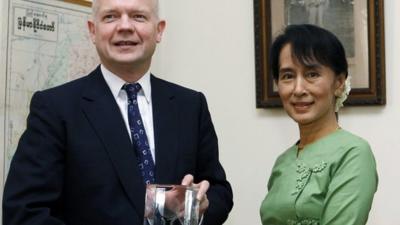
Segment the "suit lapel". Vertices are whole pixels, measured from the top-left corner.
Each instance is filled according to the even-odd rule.
[[[151,75],[152,97],[153,115],[155,146],[156,170],[156,183],[165,184],[173,182],[176,182],[176,174],[175,170],[177,161],[178,149],[178,134],[179,128],[177,107],[174,94],[170,86],[168,86],[166,82],[159,79]]]
[[[90,75],[90,80],[83,95],[82,104],[83,111],[96,131],[108,154],[119,178],[128,196],[140,215],[144,215],[143,207],[144,208],[145,187],[144,185],[136,163],[137,161],[125,124],[118,106],[112,94],[101,73],[100,66]]]

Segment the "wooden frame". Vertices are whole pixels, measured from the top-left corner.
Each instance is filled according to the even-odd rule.
[[[363,4],[365,8],[364,12],[367,14],[364,21],[365,27],[365,33],[353,31],[356,35],[363,35],[360,37],[365,39],[365,46],[359,47],[355,47],[356,51],[366,53],[364,54],[354,54],[355,61],[349,60],[349,70],[352,65],[356,68],[366,67],[364,69],[365,73],[358,72],[355,69],[353,76],[365,76],[365,86],[362,85],[354,86],[352,81],[352,89],[349,97],[344,105],[386,105],[385,72],[384,23],[383,5],[385,0],[349,0],[358,4]],[[277,23],[285,23],[282,20],[278,22],[273,17],[271,11],[271,6],[274,0],[259,0],[254,0],[254,20],[255,42],[256,90],[256,108],[262,108],[281,107],[282,105],[278,94],[270,71],[269,60],[269,50],[273,37],[276,32]],[[358,63],[358,57],[366,58],[363,63]],[[276,0],[280,2],[275,4],[284,4],[285,0]],[[355,22],[354,29],[362,29],[358,26]],[[280,31],[286,24],[281,24]],[[274,7],[274,14],[277,11]],[[356,42],[360,42],[358,37]],[[289,12],[285,9],[285,13]]]
[[[90,0],[63,0],[63,1],[71,3],[80,5],[85,6],[91,7],[92,3],[92,1]]]

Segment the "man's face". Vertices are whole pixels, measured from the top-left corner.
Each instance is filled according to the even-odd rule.
[[[165,21],[159,21],[156,9],[156,0],[96,0],[96,6],[94,11],[93,20],[88,22],[88,25],[92,41],[95,44],[102,63],[109,69],[118,71],[122,67],[127,67],[147,71],[151,63],[151,58],[156,48],[156,44],[160,42],[165,25]]]

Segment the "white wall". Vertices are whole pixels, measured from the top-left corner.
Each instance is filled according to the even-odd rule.
[[[161,0],[161,13],[167,20],[167,28],[163,41],[160,45],[153,66],[153,72],[164,78],[204,92],[207,96],[210,109],[219,138],[221,159],[234,190],[235,205],[226,225],[250,225],[261,224],[259,218],[259,206],[266,192],[266,183],[275,159],[282,151],[297,139],[298,135],[296,126],[281,109],[255,109],[255,85],[253,19],[253,5],[251,0],[213,0],[191,1]],[[400,89],[395,86],[400,84],[400,43],[400,27],[396,22],[400,20],[400,0],[386,0],[385,5],[386,74],[387,106],[349,107],[344,109],[340,116],[341,126],[369,140],[377,160],[380,179],[379,187],[370,216],[368,225],[400,225],[398,200],[400,200],[400,178],[399,174],[400,146],[399,130],[400,120],[400,98]]]

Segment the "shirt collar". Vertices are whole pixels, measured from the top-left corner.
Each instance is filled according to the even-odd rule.
[[[127,82],[122,79],[121,78],[110,71],[105,67],[101,64],[101,71],[105,80],[109,87],[115,99],[117,99],[123,85],[127,83]],[[143,93],[147,102],[147,103],[151,103],[151,90],[150,75],[150,71],[148,71],[135,83],[139,83],[141,85]]]

